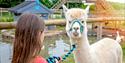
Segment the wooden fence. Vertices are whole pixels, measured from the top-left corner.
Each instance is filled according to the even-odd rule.
[[[125,21],[125,17],[100,17],[96,18],[88,18],[87,23],[98,23],[97,34],[97,40],[101,39],[102,37],[103,32],[102,34],[103,31],[102,30],[103,26],[102,28],[102,23],[104,23],[106,21]],[[54,19],[52,20],[45,20],[45,24],[48,26],[49,25],[65,25],[66,24],[66,20],[64,19]],[[0,22],[0,29],[11,29],[15,28],[16,24],[16,20],[15,22]]]
[[[102,23],[100,22],[111,21],[125,21],[125,17],[101,17],[97,18],[88,18],[87,22],[90,23],[97,22]],[[49,25],[65,25],[66,24],[66,20],[64,19],[53,19],[51,20],[45,20],[45,24],[48,26]],[[13,22],[0,22],[0,29],[10,29],[15,28],[16,22],[17,21]]]

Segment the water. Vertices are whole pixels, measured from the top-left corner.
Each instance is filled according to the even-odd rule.
[[[61,38],[60,40],[56,40],[55,43],[57,43],[53,46],[55,46],[54,49],[51,45],[48,49],[48,52],[49,56],[61,56],[65,54],[70,50],[70,46],[68,44],[64,43],[64,42]],[[12,45],[10,43],[6,43],[0,42],[0,63],[11,63],[12,57]],[[60,45],[61,45],[61,46],[60,47]],[[67,51],[66,52],[66,50],[67,50]]]
[[[10,43],[6,43],[2,42],[2,38],[0,33],[0,63],[11,63],[12,55],[12,45]]]
[[[67,53],[68,53],[68,52],[70,49],[70,45],[69,45],[65,43],[64,42],[61,38],[60,39],[55,41],[56,45],[55,43],[55,46],[50,46],[48,49],[49,56],[55,56],[60,57]]]
[[[12,55],[12,46],[9,44],[0,42],[0,63],[11,63]]]
[[[43,51],[42,49],[40,55],[44,57],[44,58],[48,58],[50,56],[62,56],[67,53],[70,49],[70,45],[69,38],[68,39],[67,35],[59,35],[59,36],[45,37],[44,42],[45,49]],[[1,37],[2,38],[0,34],[0,63],[11,63],[12,55],[12,42],[13,44],[12,40],[11,43],[9,43],[1,41]],[[90,43],[91,42],[95,40],[95,37],[90,37],[90,41],[91,39]]]
[[[61,56],[67,53],[70,49],[70,47],[67,37],[65,36],[61,37],[63,36],[55,36],[53,37],[49,38],[51,37],[45,38],[44,44],[45,48],[44,50],[41,50],[41,54],[40,55],[46,58],[49,56]],[[7,42],[3,42],[1,38],[2,38],[0,35],[0,63],[11,63],[12,57],[12,52],[13,54],[12,49],[12,43],[14,42],[9,43]],[[53,45],[55,47],[49,46],[53,44]],[[60,38],[57,38],[58,37]]]

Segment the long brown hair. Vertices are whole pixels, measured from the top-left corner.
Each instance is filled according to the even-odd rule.
[[[21,16],[18,21],[16,26],[15,37],[14,45],[13,50],[13,56],[12,63],[29,63],[33,57],[34,57],[38,54],[39,54],[40,51],[42,46],[41,43],[40,35],[43,33],[45,25],[43,20],[38,17],[38,16],[31,14],[26,13],[26,14],[21,15]]]

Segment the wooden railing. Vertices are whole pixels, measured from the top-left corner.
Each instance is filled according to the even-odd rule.
[[[112,21],[125,21],[125,17],[99,17],[95,18],[88,18],[87,22],[90,23],[99,22]],[[65,25],[66,24],[66,20],[64,19],[54,19],[52,20],[45,20],[45,24],[48,26],[49,25]],[[15,22],[0,22],[0,29],[10,29],[15,28],[16,24]]]
[[[10,8],[0,8],[0,12],[8,12],[8,9]]]

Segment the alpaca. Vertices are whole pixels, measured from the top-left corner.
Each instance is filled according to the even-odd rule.
[[[86,9],[74,8],[69,9],[65,7],[67,6],[63,5],[63,10],[65,15],[66,21],[66,31],[68,36],[69,36],[71,44],[76,44],[77,47],[75,51],[74,52],[75,63],[122,63],[122,55],[123,57],[122,49],[118,41],[119,40],[116,40],[108,38],[101,39],[100,41],[93,43],[95,44],[90,45],[88,40],[87,33],[87,23],[86,23],[88,15],[90,5],[89,7],[88,5]]]

